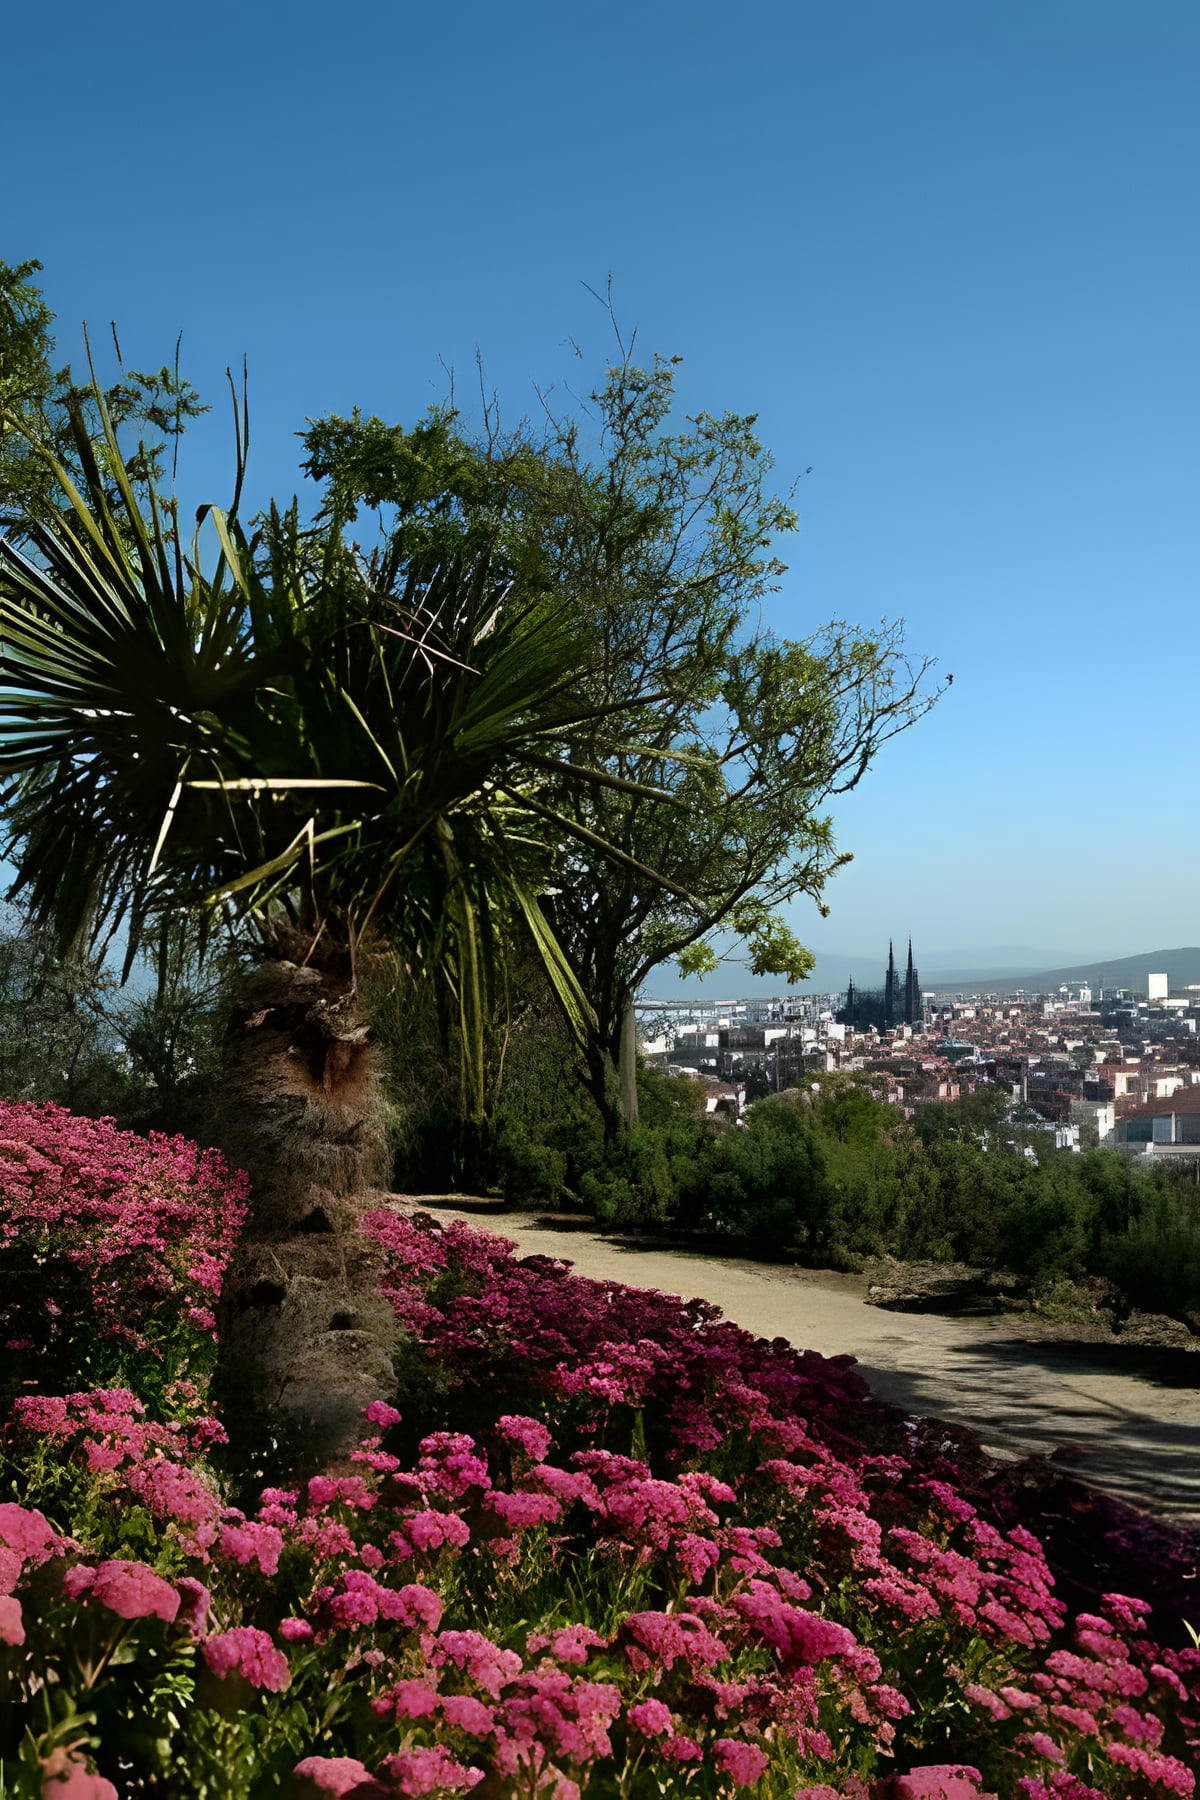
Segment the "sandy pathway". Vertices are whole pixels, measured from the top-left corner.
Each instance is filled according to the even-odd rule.
[[[1200,1352],[1025,1340],[1015,1318],[953,1318],[886,1311],[864,1303],[862,1278],[723,1259],[604,1237],[484,1203],[463,1204],[437,1197],[415,1201],[442,1219],[459,1218],[512,1239],[521,1253],[569,1258],[582,1275],[709,1299],[744,1328],[829,1355],[850,1352],[877,1393],[910,1413],[931,1415],[969,1426],[993,1449],[1012,1454],[1054,1454],[1056,1462],[1097,1486],[1161,1513],[1200,1520]]]

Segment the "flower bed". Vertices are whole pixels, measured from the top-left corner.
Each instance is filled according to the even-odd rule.
[[[207,1459],[222,1435],[196,1387],[164,1384],[156,1417],[129,1387],[21,1397],[3,1434],[5,1500],[0,1505],[0,1630],[8,1710],[0,1747],[10,1791],[104,1800],[141,1793],[252,1800],[267,1794],[530,1796],[782,1795],[807,1800],[959,1800],[987,1794],[1036,1800],[1191,1794],[1200,1735],[1200,1651],[1155,1643],[1143,1601],[1114,1594],[1069,1618],[1036,1537],[963,1493],[938,1447],[919,1432],[903,1444],[850,1366],[751,1338],[704,1305],[584,1280],[482,1233],[379,1211],[366,1226],[387,1254],[386,1292],[410,1335],[400,1363],[402,1409],[368,1407],[364,1441],[346,1468],[233,1506]]]
[[[186,1139],[119,1131],[110,1119],[80,1119],[53,1105],[0,1102],[0,1343],[4,1351],[4,1388],[11,1393],[30,1379],[42,1382],[59,1374],[101,1382],[137,1367],[149,1388],[209,1364],[215,1331],[214,1307],[221,1276],[244,1216],[246,1178],[232,1173],[214,1150],[203,1151]]]

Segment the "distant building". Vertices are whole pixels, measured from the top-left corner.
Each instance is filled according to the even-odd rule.
[[[1169,981],[1167,973],[1148,973],[1147,982],[1148,999],[1153,1002],[1167,999],[1169,992]]]
[[[1151,1099],[1127,1110],[1116,1122],[1116,1142],[1118,1147],[1151,1155],[1169,1154],[1200,1156],[1200,1084],[1192,1084],[1167,1097]]]
[[[923,1021],[923,1007],[918,973],[914,963],[911,938],[909,938],[906,972],[902,978],[895,964],[893,941],[889,941],[888,961],[883,986],[879,989],[859,989],[850,981],[844,1007],[836,1016],[838,1022],[860,1031],[873,1027],[882,1032],[890,1032],[900,1025],[919,1027]]]

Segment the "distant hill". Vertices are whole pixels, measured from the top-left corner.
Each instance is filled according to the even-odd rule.
[[[1064,983],[1088,983],[1096,987],[1126,988],[1135,994],[1146,995],[1148,973],[1166,973],[1172,991],[1200,983],[1200,947],[1182,947],[1171,949],[1161,949],[1122,958],[1096,960],[1090,963],[1048,970],[1034,970],[1022,974],[1005,971],[965,973],[958,977],[921,981],[926,991],[947,992],[1013,991],[1019,987],[1029,991],[1051,991]]]

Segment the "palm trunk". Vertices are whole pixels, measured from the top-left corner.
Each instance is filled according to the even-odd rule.
[[[360,1436],[362,1406],[391,1392],[395,1319],[377,1291],[379,1262],[357,1224],[389,1179],[388,1147],[375,1054],[352,985],[347,956],[325,955],[320,966],[279,961],[262,964],[245,981],[230,1024],[224,1094],[213,1135],[227,1156],[251,1176],[250,1214],[223,1286],[219,1390],[231,1438],[259,1466],[273,1440],[277,1472],[309,1473],[338,1464]]]

